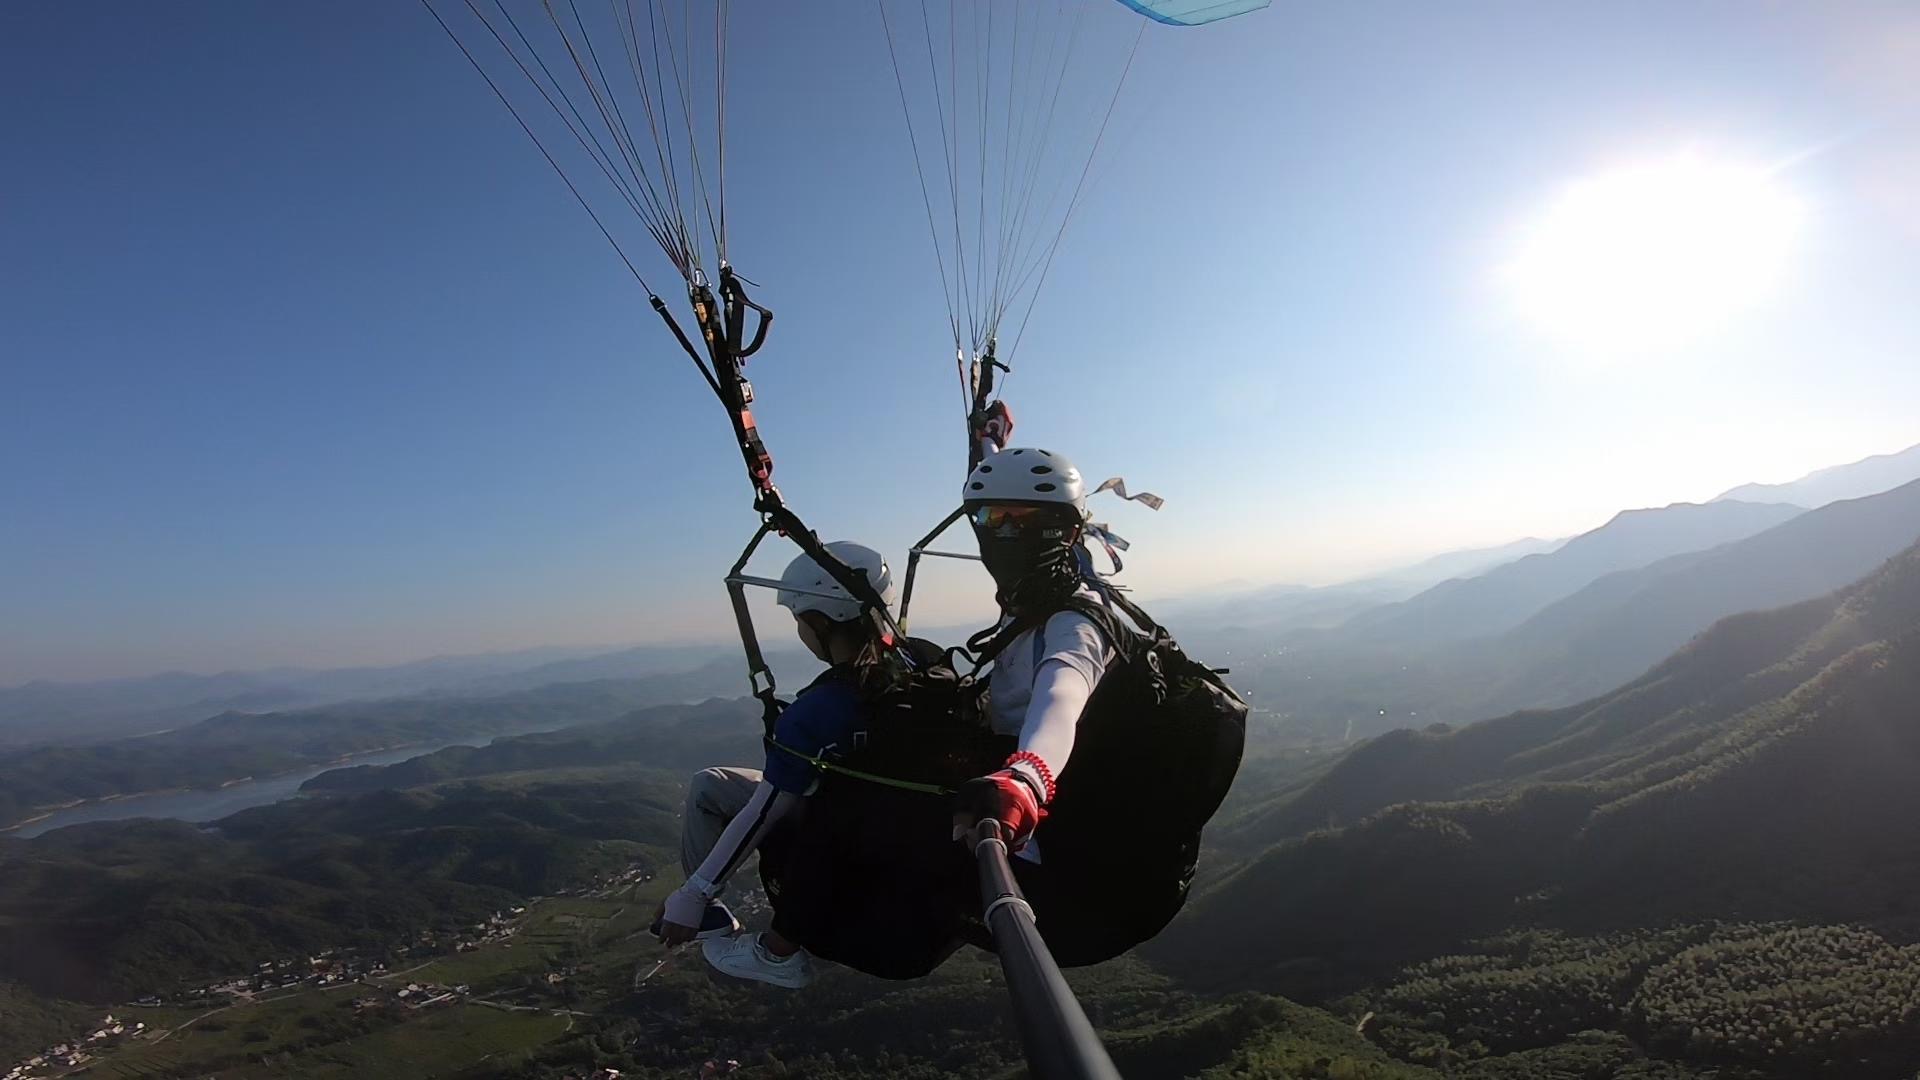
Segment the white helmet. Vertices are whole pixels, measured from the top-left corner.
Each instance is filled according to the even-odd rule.
[[[859,618],[862,603],[808,555],[802,554],[792,561],[781,575],[776,601],[796,615],[816,610],[835,622],[846,622]],[[857,573],[864,573],[889,610],[895,601],[892,573],[883,556],[875,550],[853,542],[837,541],[824,544],[824,549]]]
[[[1086,510],[1086,492],[1081,472],[1065,457],[1043,449],[1017,448],[998,451],[986,457],[972,470],[963,489],[963,501],[967,503],[999,502],[1070,505],[1084,517]]]

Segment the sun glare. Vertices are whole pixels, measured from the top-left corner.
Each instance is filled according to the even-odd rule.
[[[1596,174],[1569,185],[1525,228],[1515,255],[1503,268],[1502,279],[1519,314],[1539,330],[1568,345],[1613,354],[1660,349],[1690,342],[1764,303],[1785,275],[1803,213],[1798,202],[1766,169],[1710,159],[1691,153]]]

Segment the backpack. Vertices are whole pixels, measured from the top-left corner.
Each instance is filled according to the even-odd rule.
[[[1096,962],[1118,954],[1158,933],[1181,910],[1197,866],[1201,831],[1226,798],[1243,756],[1248,705],[1220,678],[1223,674],[1189,657],[1167,631],[1124,596],[1109,593],[1109,600],[1133,625],[1122,622],[1109,607],[1077,596],[1047,614],[1023,619],[1003,629],[980,649],[984,663],[1025,630],[1039,625],[1062,609],[1088,617],[1118,654],[1098,684],[1079,721],[1071,758],[1056,780],[1056,793],[1035,835],[1043,863],[1063,898],[1083,915],[1069,940],[1050,941],[1062,965]]]
[[[991,732],[984,711],[984,687],[969,676],[960,675],[952,663],[952,652],[922,638],[905,638],[902,647],[914,664],[912,671],[889,656],[862,668],[856,685],[863,705],[864,723],[850,735],[850,745],[836,748],[831,756],[804,755],[775,741],[771,721],[764,740],[770,752],[799,756],[815,768],[826,787],[841,788],[849,781],[944,797],[966,781],[999,768],[1014,748],[1016,739]],[[841,677],[830,670],[801,691],[802,695],[826,679]]]
[[[866,722],[833,755],[805,756],[820,776],[820,786],[782,836],[762,846],[761,874],[776,912],[775,929],[817,956],[882,978],[909,979],[925,976],[969,939],[978,900],[972,856],[951,838],[951,794],[961,783],[1001,767],[1017,740],[991,733],[981,707],[981,685],[954,670],[949,652],[921,639],[905,639],[913,670],[888,658],[862,669],[858,683]],[[776,743],[768,731],[769,752],[797,753]]]

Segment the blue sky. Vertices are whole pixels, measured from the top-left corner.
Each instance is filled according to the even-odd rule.
[[[1920,441],[1920,328],[1910,301],[1919,274],[1920,16],[1910,5],[1614,4],[1575,9],[1506,3],[1274,9],[1198,31],[1150,29],[1115,116],[1107,154],[1056,263],[1007,392],[1029,440],[1168,496],[1161,515],[1116,504],[1105,516],[1137,543],[1128,576],[1148,595],[1236,579],[1326,581],[1445,549],[1591,528],[1619,509],[1709,496]],[[723,418],[592,225],[426,13],[412,3],[234,3],[0,6],[0,554],[0,682],[298,663],[328,665],[537,644],[714,638],[728,631],[718,579],[754,522]],[[825,536],[865,539],[895,554],[953,503],[962,462],[946,320],[879,24],[867,4],[736,4],[728,147],[733,256],[780,317],[754,370],[761,421],[787,494]],[[1762,164],[1802,210],[1782,280],[1760,301],[1679,345],[1621,357],[1541,333],[1513,315],[1496,282],[1522,228],[1573,181],[1681,152]],[[930,583],[927,615],[959,619],[986,610],[984,581],[949,570]],[[673,280],[664,258],[645,251],[656,288]]]

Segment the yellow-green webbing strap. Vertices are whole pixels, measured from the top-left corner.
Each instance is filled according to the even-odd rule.
[[[771,738],[766,738],[766,745],[806,762],[817,770],[898,789],[933,795],[952,795],[954,790],[939,785],[915,782],[886,777],[850,768],[818,756],[808,754],[782,744]]]

